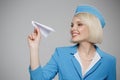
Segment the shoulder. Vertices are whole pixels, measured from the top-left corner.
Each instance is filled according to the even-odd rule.
[[[69,46],[58,47],[55,49],[55,53],[62,55],[63,54],[73,53],[77,51],[77,45],[73,45]]]
[[[107,61],[108,62],[112,62],[110,61],[114,62],[113,61],[115,62],[116,60],[115,56],[114,56],[111,54],[104,51],[97,46],[95,46],[97,51],[101,57],[105,62]]]
[[[110,72],[113,68],[113,71],[116,67],[116,57],[110,54],[111,53],[104,52],[104,55],[102,59],[103,65],[107,67],[109,70]]]
[[[64,52],[68,51],[66,52],[72,51],[76,51],[76,50],[78,46],[77,44],[75,45],[66,46],[60,47],[55,48],[60,51],[66,51]]]
[[[57,47],[56,48],[53,55],[52,54],[53,58],[57,61],[58,60],[66,59],[69,59],[72,52],[73,52],[77,49],[75,49],[76,45],[72,46],[74,45],[69,46]]]
[[[110,62],[116,62],[116,57],[109,53],[105,52],[104,51],[104,55],[105,59],[109,61]]]
[[[116,57],[111,54],[104,51],[98,48],[97,50],[100,55],[105,61],[110,61],[108,62],[112,61],[116,61]]]
[[[58,50],[64,50],[62,51],[67,50],[68,50],[73,48],[77,45],[72,45],[68,46],[64,46],[55,48]]]

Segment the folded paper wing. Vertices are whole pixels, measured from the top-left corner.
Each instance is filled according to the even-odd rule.
[[[55,30],[45,25],[39,23],[35,21],[32,21],[32,25],[35,27],[39,27],[40,29],[41,34],[45,37],[46,37],[50,34],[49,33],[56,31]]]

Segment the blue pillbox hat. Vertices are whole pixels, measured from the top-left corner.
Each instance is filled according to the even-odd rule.
[[[94,15],[99,19],[103,29],[105,25],[105,21],[102,15],[95,7],[88,5],[81,5],[83,6],[78,6],[75,12],[75,15],[79,13],[83,13],[84,12],[89,13]]]

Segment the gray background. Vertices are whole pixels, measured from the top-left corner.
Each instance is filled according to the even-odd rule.
[[[120,5],[120,1],[118,0],[0,0],[0,80],[29,80],[29,74],[28,70],[29,62],[29,49],[27,43],[27,37],[33,30],[31,23],[32,20],[35,20],[41,23],[49,26],[55,29],[56,31],[55,33],[51,33],[48,38],[42,38],[40,45],[40,54],[41,64],[44,65],[50,58],[53,53],[55,48],[61,46],[63,46],[74,45],[70,43],[70,33],[69,35],[70,25],[71,21],[74,14],[74,11],[78,5],[83,4],[90,4],[95,6],[101,11],[105,18],[107,23],[105,28],[104,29],[104,39],[103,43],[99,46],[105,51],[113,55],[117,58],[117,79],[120,80],[120,70],[119,72],[120,66],[120,41],[120,36],[119,38],[120,32],[119,33],[120,27]]]

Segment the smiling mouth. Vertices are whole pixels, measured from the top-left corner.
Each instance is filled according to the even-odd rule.
[[[76,37],[77,36],[81,34],[79,33],[74,32],[76,33],[74,33],[73,31],[72,36],[72,37]]]

